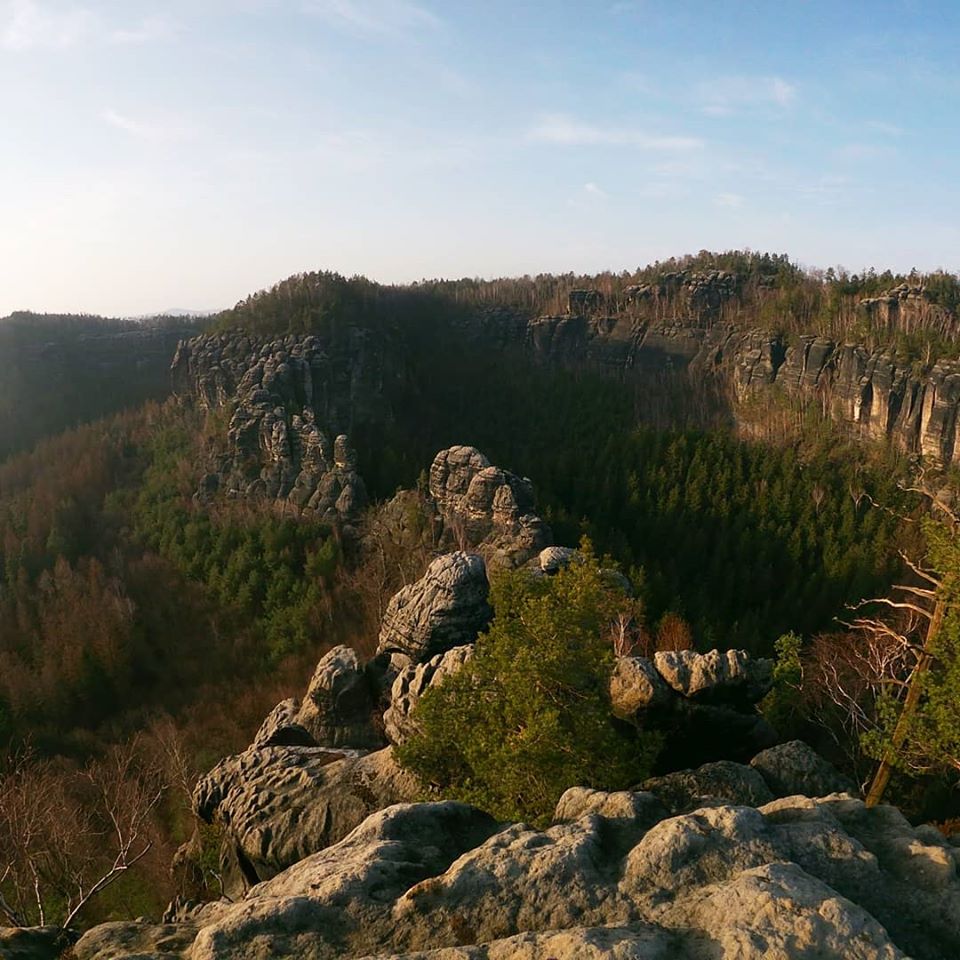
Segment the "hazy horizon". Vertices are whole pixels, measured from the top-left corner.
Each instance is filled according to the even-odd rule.
[[[387,282],[447,277],[631,270],[654,260],[709,249],[744,248],[785,252],[803,265],[905,270],[960,269],[960,192],[952,164],[960,136],[950,123],[960,105],[960,73],[954,51],[960,8],[942,1],[764,3],[760,2],[445,3],[398,0],[167,0],[0,0],[0,92],[8,149],[2,154],[0,316],[17,309],[144,316],[174,305],[200,311],[220,309],[299,270],[328,269]]]

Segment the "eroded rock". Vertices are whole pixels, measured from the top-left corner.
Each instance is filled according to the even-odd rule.
[[[381,625],[378,653],[398,652],[409,656],[414,663],[419,663],[455,647],[473,643],[478,635],[490,622],[492,611],[487,601],[489,589],[484,561],[476,555],[458,552],[442,556],[433,562],[420,580],[401,589],[389,602]]]

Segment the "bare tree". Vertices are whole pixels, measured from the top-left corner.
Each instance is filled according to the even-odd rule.
[[[105,758],[79,771],[21,754],[0,777],[0,912],[15,926],[54,924],[63,928],[70,927],[93,899],[142,860],[153,846],[153,816],[165,790],[159,771],[141,763],[136,739],[123,747],[113,748]]]

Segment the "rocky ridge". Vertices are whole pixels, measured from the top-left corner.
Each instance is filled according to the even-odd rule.
[[[960,852],[930,827],[914,828],[889,805],[867,810],[862,801],[845,792],[819,796],[781,792],[787,769],[812,794],[818,785],[801,745],[787,744],[757,756],[752,767],[728,764],[683,773],[686,790],[654,781],[632,791],[609,793],[574,787],[560,798],[553,825],[541,831],[522,824],[498,824],[480,810],[457,803],[403,803],[375,812],[337,842],[252,887],[241,899],[182,909],[173,923],[110,923],[89,931],[75,947],[78,960],[260,958],[459,958],[530,957],[538,960],[595,957],[745,960],[795,957],[946,960],[960,952]]]

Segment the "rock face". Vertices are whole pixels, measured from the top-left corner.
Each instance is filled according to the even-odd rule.
[[[496,342],[522,344],[537,362],[592,368],[619,378],[690,372],[701,382],[712,381],[722,394],[734,396],[733,419],[741,420],[739,406],[747,398],[769,396],[771,389],[797,402],[813,402],[857,436],[891,440],[907,452],[918,452],[946,465],[960,458],[956,426],[960,412],[960,364],[946,361],[923,365],[899,359],[891,352],[813,334],[789,337],[749,326],[757,315],[756,303],[744,303],[741,280],[732,273],[715,271],[663,273],[656,281],[628,288],[620,299],[611,300],[594,290],[572,291],[566,315],[519,319],[514,315],[485,315],[477,321],[478,335]],[[878,297],[862,300],[857,308],[867,326],[892,340],[898,335],[927,331],[949,340],[960,336],[960,316],[936,304],[921,287],[903,284]]]
[[[931,828],[914,828],[892,807],[867,808],[855,798],[790,796],[753,805],[724,803],[670,816],[649,793],[606,794],[576,788],[561,798],[554,826],[539,831],[522,824],[499,825],[475,809],[454,803],[400,805],[375,813],[340,841],[252,888],[239,903],[217,902],[194,909],[174,930],[142,924],[113,924],[91,930],[75,947],[79,960],[179,957],[191,960],[274,958],[457,958],[524,957],[555,960],[605,956],[681,960],[759,960],[815,957],[827,960],[950,960],[960,954],[960,882],[957,851]],[[717,782],[715,771],[690,771],[691,782]],[[748,767],[739,772],[743,785],[759,774]],[[158,949],[159,930],[164,932],[170,949]]]
[[[394,652],[405,654],[416,664],[456,647],[471,643],[490,622],[492,611],[487,601],[489,589],[484,561],[480,556],[457,552],[442,556],[433,562],[420,580],[400,590],[390,601],[384,614],[379,637],[378,654]]]
[[[439,452],[434,459],[429,476],[429,492],[443,521],[447,539],[452,543],[465,543],[482,553],[493,567],[516,567],[525,563],[552,543],[550,530],[541,518],[536,515],[533,489],[530,481],[490,464],[486,457],[474,447],[456,446]]]
[[[364,400],[376,401],[378,381],[373,369],[379,369],[363,331],[357,329],[336,347],[316,336],[291,336],[271,341],[243,336],[207,335],[181,342],[171,368],[177,390],[210,410],[234,404],[227,437],[228,453],[216,472],[206,477],[197,496],[202,497],[219,488],[234,497],[258,497],[286,501],[303,510],[328,520],[351,520],[367,503],[366,489],[356,469],[356,456],[345,433],[331,439],[331,431],[350,425]],[[363,386],[369,386],[370,398],[364,398]]]
[[[411,723],[409,716],[427,689],[456,672],[471,658],[475,649],[471,644],[454,648],[423,663],[410,665],[400,672],[392,686],[390,704],[383,717],[386,736],[391,744],[398,745],[404,742],[408,735]]]
[[[193,796],[194,811],[203,821],[220,825],[226,837],[223,857],[236,881],[233,888],[249,886],[274,875],[315,852],[341,840],[371,813],[397,802],[416,798],[420,789],[414,778],[396,765],[389,748],[365,756],[347,755],[319,747],[263,747],[223,760],[197,783]]]

